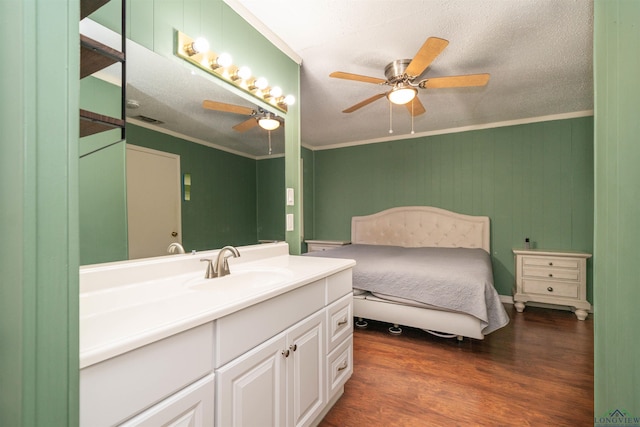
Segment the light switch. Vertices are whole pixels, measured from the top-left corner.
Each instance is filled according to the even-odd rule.
[[[294,189],[292,188],[287,188],[286,191],[286,202],[287,206],[293,206],[294,204]]]
[[[294,215],[292,214],[286,214],[286,231],[293,231],[294,229]]]

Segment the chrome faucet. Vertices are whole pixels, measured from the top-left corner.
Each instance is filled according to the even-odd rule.
[[[205,258],[200,260],[202,262],[208,262],[207,268],[205,274],[205,278],[208,279],[220,277],[223,277],[230,274],[227,258],[231,256],[239,258],[240,254],[236,248],[232,246],[225,246],[220,250],[217,258],[214,265],[213,260]],[[226,252],[230,252],[231,254],[225,255]]]
[[[236,257],[240,257],[240,254],[236,248],[232,246],[225,246],[220,250],[214,266],[214,274],[218,277],[222,277],[230,274],[227,258],[231,256]],[[230,252],[232,255],[225,255],[226,252]]]

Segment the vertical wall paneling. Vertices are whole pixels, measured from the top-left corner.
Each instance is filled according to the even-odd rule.
[[[412,205],[430,205],[467,214],[490,216],[492,228],[492,254],[496,287],[501,295],[511,295],[513,283],[513,247],[523,247],[524,238],[529,237],[541,248],[591,250],[592,228],[593,169],[591,152],[593,148],[593,118],[583,118],[482,130],[327,150],[314,151],[314,236],[318,239],[348,240],[350,236],[350,217],[367,214],[395,206]]]
[[[0,75],[0,130],[0,188],[0,231],[3,241],[0,252],[0,337],[0,426],[73,426],[78,424],[78,335],[77,164],[79,69],[79,2],[71,0],[63,3],[45,0],[25,1],[0,1],[1,31],[7,40],[12,37],[12,43],[5,43],[0,48],[1,56],[12,59]]]
[[[638,140],[640,125],[637,115],[640,96],[640,83],[637,77],[640,64],[637,47],[640,42],[640,2],[628,0],[612,1],[595,0],[594,40],[595,112],[595,154],[594,283],[595,325],[594,329],[595,361],[594,371],[595,410],[596,420],[618,409],[636,420],[640,415],[640,367],[637,362],[640,355],[640,342],[637,338],[636,325],[640,324],[640,312],[636,305],[640,299],[638,249],[640,238],[640,147]]]

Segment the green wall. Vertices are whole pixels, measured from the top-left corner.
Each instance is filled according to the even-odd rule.
[[[594,256],[595,304],[595,414],[598,419],[617,409],[628,412],[631,416],[640,417],[640,343],[638,331],[640,312],[637,305],[640,300],[638,249],[640,238],[640,123],[638,119],[640,93],[638,44],[640,46],[640,2],[629,0],[610,1],[596,0],[595,6],[594,49],[595,101],[595,208]]]
[[[78,145],[79,155],[79,212],[80,234],[80,264],[84,265],[128,259],[127,226],[125,142],[120,139],[120,130],[116,129],[80,138]],[[96,78],[87,77],[80,81],[80,108],[113,117],[120,117],[120,88]]]
[[[0,426],[73,426],[78,424],[78,257],[77,168],[79,57],[79,2],[71,0],[2,0],[0,4],[0,31],[5,41],[0,47],[0,55],[5,59],[0,76],[0,231],[3,243],[0,248]]]
[[[283,241],[285,238],[285,161],[284,157],[276,157],[278,158],[260,160],[256,162],[257,214],[257,234],[258,240],[274,240]]]
[[[593,232],[593,117],[588,117],[434,136],[314,152],[314,206],[313,237],[319,239],[350,240],[350,220],[352,216],[369,214],[392,207],[410,205],[430,205],[470,215],[488,215],[491,220],[492,254],[496,288],[501,295],[512,295],[514,265],[512,248],[521,248],[526,236],[539,248],[592,251]],[[591,301],[592,283],[589,279],[589,297]]]
[[[236,155],[134,125],[127,125],[127,143],[180,155],[181,173],[191,173],[191,201],[182,201],[182,243],[187,251],[210,249],[227,245],[244,245],[257,243],[257,227],[256,160]]]

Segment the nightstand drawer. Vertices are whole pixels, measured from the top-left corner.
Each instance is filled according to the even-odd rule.
[[[569,298],[578,298],[578,284],[562,283],[556,283],[549,281],[523,280],[523,293],[528,294],[545,295],[547,296]]]
[[[527,278],[529,277],[538,278],[578,281],[579,279],[579,270],[575,269],[549,268],[541,267],[523,267],[523,276]]]
[[[541,266],[558,268],[579,269],[579,260],[577,259],[550,258],[544,257],[531,257],[524,256],[522,259],[523,267],[536,266]]]

